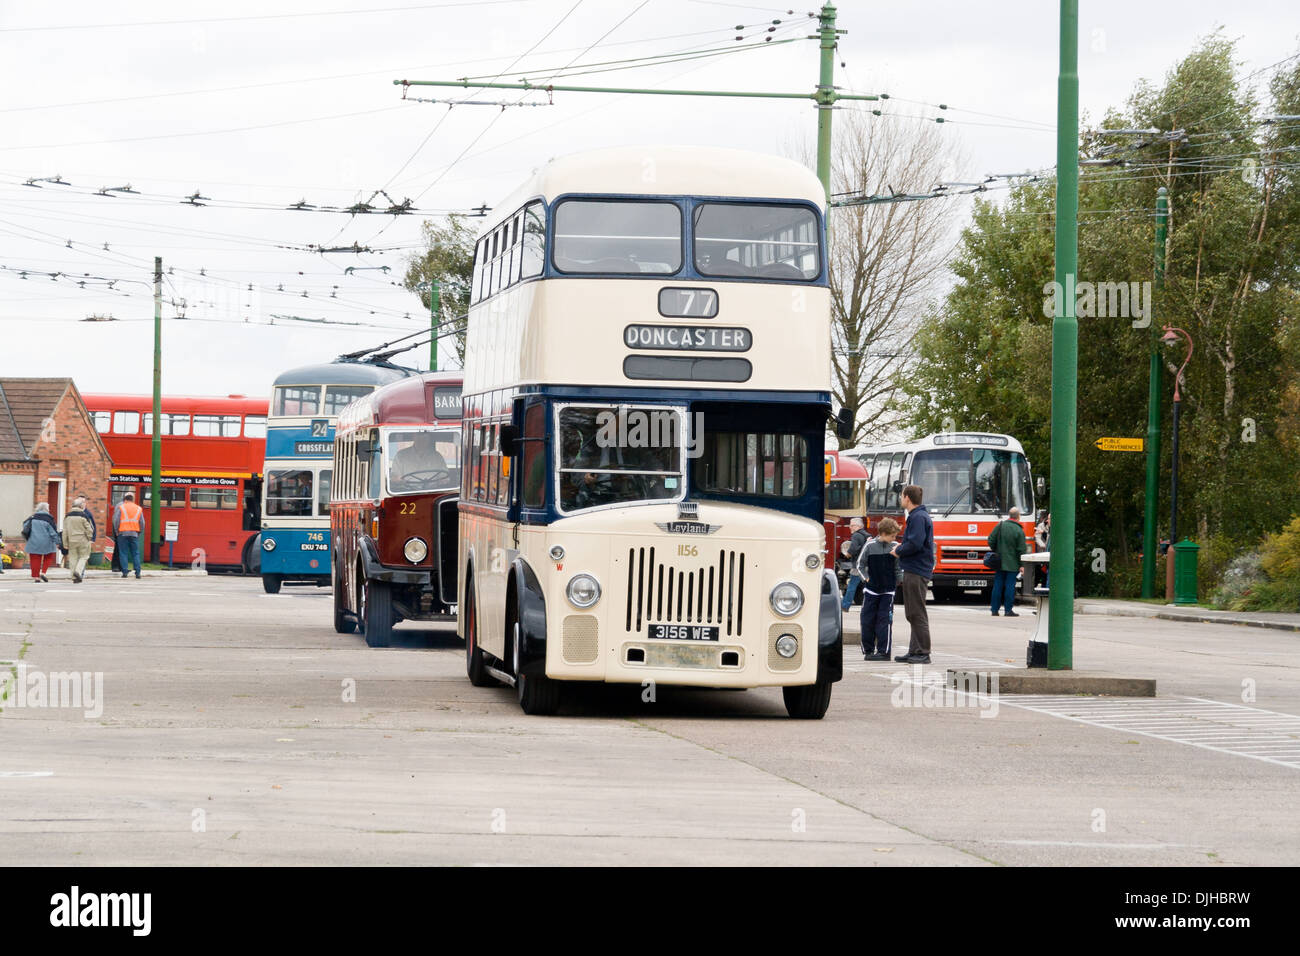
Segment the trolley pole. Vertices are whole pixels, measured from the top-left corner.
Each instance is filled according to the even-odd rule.
[[[1148,419],[1146,441],[1146,479],[1144,509],[1142,576],[1142,598],[1154,598],[1157,539],[1158,481],[1160,464],[1159,449],[1161,437],[1161,391],[1162,371],[1158,340],[1152,333],[1149,361]],[[1161,186],[1157,193],[1154,253],[1154,284],[1157,291],[1164,287],[1168,211],[1167,188]]]
[[[817,174],[825,190],[827,204],[829,208],[831,191],[832,141],[832,111],[836,98],[833,83],[834,59],[837,31],[835,26],[837,11],[830,3],[826,3],[819,12],[820,65],[818,92],[816,100],[818,111],[817,160]]]
[[[161,392],[162,274],[162,257],[155,257],[154,282],[154,331],[152,417],[152,442],[150,528],[150,561],[156,563],[160,562],[160,495],[161,473]]]
[[[1060,0],[1060,63],[1058,81],[1058,127],[1055,253],[1055,277],[1061,300],[1052,328],[1051,476],[1052,553],[1050,569],[1048,669],[1072,669],[1076,486],[1077,399],[1077,352],[1078,330],[1076,307],[1078,168],[1078,0]]]
[[[438,366],[438,337],[440,302],[440,286],[438,280],[432,280],[430,284],[430,312],[431,330],[430,353],[430,371],[436,371]]]
[[[882,98],[877,95],[836,92],[833,83],[834,52],[837,37],[847,32],[836,28],[837,9],[827,1],[818,14],[819,27],[817,34],[808,38],[820,40],[819,84],[812,93],[802,93],[595,87],[551,84],[484,82],[467,80],[393,80],[394,85],[405,87],[418,86],[451,87],[470,89],[504,89],[550,93],[559,92],[783,99],[812,99],[818,108],[817,174],[823,185],[829,206],[831,187],[832,147],[831,111],[839,101],[874,101]]]

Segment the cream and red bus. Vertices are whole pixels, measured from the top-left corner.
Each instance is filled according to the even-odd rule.
[[[988,536],[999,521],[1005,519],[1011,507],[1018,507],[1031,551],[1034,539],[1034,490],[1030,465],[1019,442],[1009,435],[973,432],[935,434],[912,441],[857,448],[842,452],[839,456],[856,458],[870,474],[866,514],[868,530],[873,535],[880,520],[888,515],[904,526],[905,518],[900,499],[901,488],[910,483],[922,487],[923,502],[933,521],[937,556],[931,587],[936,601],[951,600],[964,590],[990,590],[994,574],[982,564]]]
[[[823,568],[824,440],[830,408],[830,312],[824,248],[824,192],[812,173],[792,161],[731,150],[655,147],[600,150],[553,160],[501,204],[478,238],[465,354],[464,465],[460,511],[460,634],[465,640],[469,680],[475,685],[510,684],[526,713],[553,713],[565,683],[578,681],[739,688],[780,686],[790,716],[820,719],[842,674],[839,596],[833,572]]]
[[[455,614],[458,522],[456,503],[461,483],[461,373],[424,371],[380,387],[344,407],[338,415],[333,448],[333,481],[330,493],[330,560],[335,630],[344,634],[360,628],[369,647],[388,647],[395,623],[405,620],[448,620]]]

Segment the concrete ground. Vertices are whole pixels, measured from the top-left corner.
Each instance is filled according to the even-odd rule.
[[[63,671],[102,673],[102,696],[61,707],[20,706],[13,687],[0,715],[0,837],[5,862],[19,864],[559,864],[1191,865],[1300,864],[1300,635],[1281,630],[1088,614],[1075,618],[1075,666],[1159,679],[1159,697],[1149,702],[943,696],[929,681],[949,667],[1021,667],[1034,617],[994,618],[980,605],[931,605],[935,663],[918,671],[893,664],[865,664],[852,643],[845,647],[846,672],[823,722],[787,720],[779,690],[693,691],[659,688],[655,702],[642,702],[640,687],[575,687],[556,718],[526,718],[508,688],[473,689],[464,676],[464,650],[449,626],[400,625],[397,646],[379,651],[330,627],[330,590],[292,587],[268,597],[257,580],[181,572],[124,580],[99,571],[76,587],[60,572],[45,586],[20,574],[0,576],[0,662],[28,679],[23,704],[33,704],[33,679]],[[899,612],[895,643],[905,648],[908,627]]]

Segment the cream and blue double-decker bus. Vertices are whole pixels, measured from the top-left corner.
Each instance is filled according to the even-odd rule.
[[[503,202],[478,238],[465,354],[458,624],[473,685],[511,684],[527,714],[555,712],[567,681],[745,688],[780,685],[791,717],[821,718],[842,671],[840,598],[833,574],[823,568],[824,440],[830,420],[831,337],[822,186],[810,171],[789,160],[730,150],[656,147],[599,150],[556,159]]]

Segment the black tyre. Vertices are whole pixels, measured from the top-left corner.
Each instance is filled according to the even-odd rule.
[[[394,620],[391,595],[387,585],[372,581],[365,581],[360,588],[363,598],[363,607],[359,609],[358,617],[362,622],[366,642],[368,646],[377,648],[390,647]]]
[[[275,574],[262,574],[262,581],[264,591],[268,594],[279,594],[282,583],[282,576]]]
[[[932,589],[933,597],[936,604],[942,604],[955,602],[959,593],[957,589],[949,587],[941,587]]]
[[[831,697],[833,684],[828,681],[819,681],[811,685],[783,687],[784,702],[789,716],[796,719],[822,719],[827,711]]]
[[[544,676],[516,675],[516,687],[519,703],[524,713],[530,715],[551,715],[555,713],[560,703],[560,682]]]
[[[511,653],[516,684],[517,697],[522,710],[529,715],[550,715],[555,713],[559,706],[561,687],[560,682],[542,675],[526,675],[522,673],[520,650],[520,630],[518,622],[511,622],[512,640]]]
[[[334,612],[334,627],[336,632],[346,634],[354,632],[356,628],[356,622],[346,610],[343,599],[344,581],[335,566],[332,576]]]
[[[467,676],[472,686],[485,687],[495,685],[495,681],[487,672],[485,655],[479,645],[476,606],[473,589],[473,581],[471,577],[466,583],[465,606],[465,631]]]

